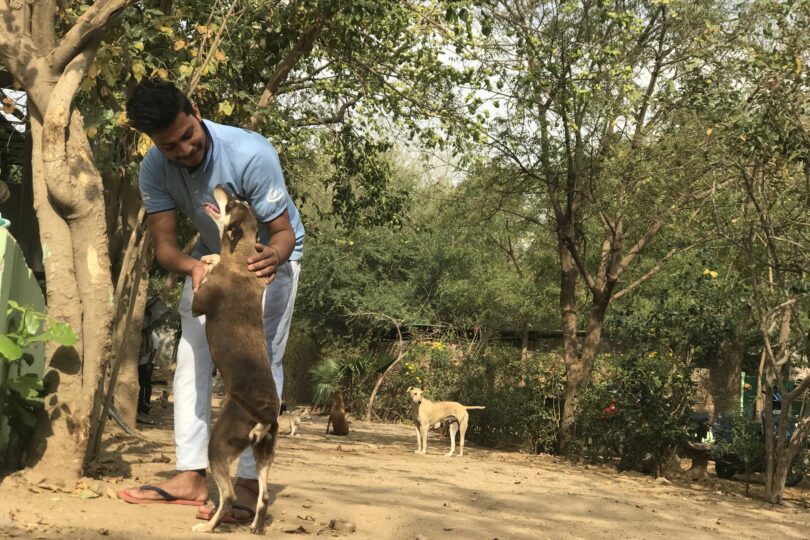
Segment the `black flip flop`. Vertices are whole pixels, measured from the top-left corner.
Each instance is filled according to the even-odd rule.
[[[133,504],[173,504],[195,506],[202,506],[205,501],[199,501],[179,498],[174,496],[161,488],[153,485],[143,485],[138,488],[128,488],[117,493],[118,497],[128,503]],[[163,499],[147,499],[136,497],[129,492],[134,489],[145,491],[154,491],[160,495]]]

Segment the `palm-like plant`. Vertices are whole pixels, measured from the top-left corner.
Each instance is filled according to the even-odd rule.
[[[327,402],[335,391],[345,386],[351,388],[352,382],[374,368],[373,360],[370,356],[338,350],[335,354],[327,356],[313,368],[309,370],[313,383],[313,402],[319,405]]]

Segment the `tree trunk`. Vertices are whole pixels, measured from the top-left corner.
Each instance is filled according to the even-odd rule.
[[[398,345],[399,352],[396,358],[378,377],[373,388],[367,404],[364,416],[364,421],[371,421],[372,417],[373,407],[376,396],[383,381],[389,372],[401,361],[404,356],[406,351],[403,343],[401,337],[400,337]]]
[[[521,360],[526,361],[530,357],[529,336],[529,326],[528,322],[525,318],[521,324]]]
[[[117,409],[123,421],[131,428],[136,428],[139,387],[138,369],[139,365],[142,334],[141,330],[147,297],[149,265],[139,258],[138,269],[141,273],[141,279],[137,290],[133,296],[123,297],[118,301],[127,302],[134,302],[133,316],[129,323],[121,349],[122,363],[117,383],[114,388],[114,401]],[[150,262],[151,257],[147,257]]]
[[[59,106],[59,100],[54,94],[45,116],[45,125],[32,115],[32,157],[35,206],[40,227],[40,237],[44,252],[49,314],[71,326],[80,340],[71,348],[49,345],[47,349],[48,363],[45,377],[49,394],[45,402],[46,422],[41,425],[34,442],[31,463],[38,471],[52,479],[70,480],[81,474],[94,400],[98,399],[104,366],[109,356],[112,290],[107,243],[102,180],[94,166],[79,112],[51,111],[51,106]]]
[[[563,453],[574,436],[575,404],[582,381],[578,380],[576,368],[579,364],[579,345],[577,335],[577,316],[576,287],[579,273],[572,256],[562,239],[558,239],[558,248],[561,271],[560,305],[561,309],[563,334],[563,355],[566,368],[566,394],[563,406],[562,421],[559,436],[559,449]]]
[[[771,348],[767,334],[763,331],[767,354],[765,376],[766,380],[764,401],[765,470],[765,499],[772,504],[781,504],[791,454],[786,438],[788,424],[790,416],[791,396],[783,394],[781,398],[781,412],[775,427],[774,423],[772,394],[778,389],[783,387],[781,383],[789,377],[791,367],[789,347],[792,312],[789,306],[782,306],[781,311],[781,322],[775,350]],[[749,253],[749,261],[753,257]]]
[[[709,372],[710,385],[714,404],[711,421],[714,422],[720,414],[733,415],[740,412],[741,367],[745,351],[745,347],[740,338],[736,337],[731,340],[723,340],[720,345],[716,362],[710,367]]]

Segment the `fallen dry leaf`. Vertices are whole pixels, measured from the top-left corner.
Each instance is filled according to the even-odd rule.
[[[309,531],[302,526],[299,525],[298,527],[290,526],[283,527],[281,530],[282,532],[290,534],[310,534]]]

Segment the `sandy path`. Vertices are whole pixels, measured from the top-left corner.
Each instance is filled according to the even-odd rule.
[[[358,539],[439,539],[682,538],[699,539],[780,537],[794,539],[810,537],[810,482],[787,491],[788,506],[776,508],[742,496],[743,483],[714,480],[697,483],[678,478],[672,485],[634,474],[618,474],[610,468],[574,466],[551,457],[491,451],[471,446],[464,458],[444,458],[447,443],[432,434],[427,456],[414,456],[415,438],[409,426],[370,424],[354,420],[350,438],[324,436],[325,419],[316,416],[313,423],[304,423],[300,437],[282,437],[272,476],[272,523],[268,523],[268,537],[334,536]],[[116,432],[108,436],[96,479],[86,479],[84,496],[99,493],[98,498],[82,499],[74,486],[61,488],[31,474],[8,477],[0,485],[0,536],[47,538],[201,538],[189,531],[194,522],[194,507],[165,505],[127,505],[113,496],[122,487],[159,480],[172,474],[173,450],[167,405],[155,410],[157,425],[143,429],[143,440]],[[224,526],[228,538],[254,538],[244,526]],[[333,519],[338,530],[328,528]]]

